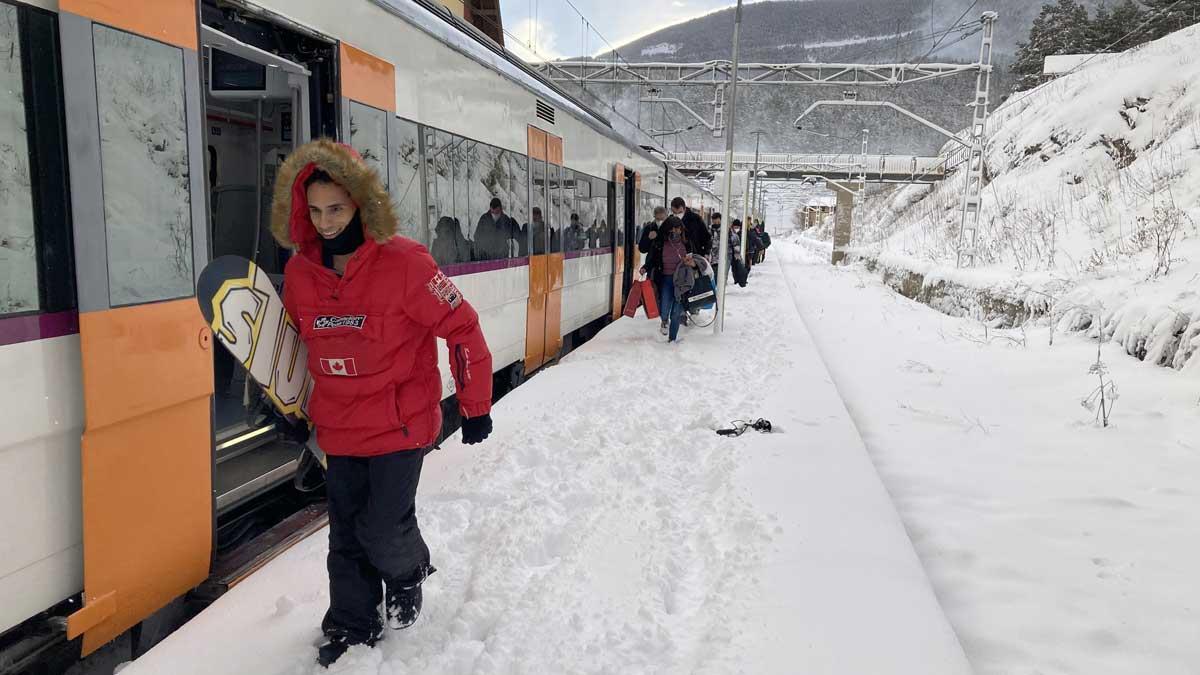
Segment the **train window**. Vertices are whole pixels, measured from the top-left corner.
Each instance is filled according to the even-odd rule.
[[[17,94],[0,97],[0,147],[5,150],[0,156],[0,315],[40,310],[34,214],[22,63],[22,47],[19,40],[17,8],[0,3],[0,91]]]
[[[193,249],[187,140],[183,54],[181,49],[97,24],[93,31],[100,132],[104,211],[108,252],[110,304],[117,306],[184,297],[193,293]]]
[[[421,169],[418,126],[413,122],[399,118],[392,118],[391,164],[390,173],[392,177],[390,184],[390,192],[400,220],[400,234],[425,244],[429,243],[425,226],[421,211]]]
[[[530,180],[531,186],[531,214],[530,221],[525,228],[531,232],[531,251],[533,255],[543,255],[547,253],[546,229],[548,219],[545,214],[548,194],[547,187],[547,166],[545,160],[531,160]]]
[[[505,212],[511,219],[511,225],[514,229],[517,242],[517,255],[523,257],[529,254],[528,231],[522,232],[518,224],[528,222],[530,203],[528,175],[528,158],[524,154],[510,151],[502,151],[502,166],[503,176],[496,196],[500,198]]]
[[[549,227],[549,246],[548,253],[557,253],[562,251],[562,240],[561,236],[562,226],[562,213],[563,205],[562,200],[561,167],[550,163],[547,168],[549,193],[549,207],[546,220]]]
[[[518,219],[527,212],[527,197],[523,167],[517,167],[524,159],[504,150],[481,143],[476,143],[467,196],[471,211],[474,216],[472,237],[476,260],[494,260],[512,258],[522,255],[524,247]],[[493,213],[491,205],[493,199],[500,200],[499,212]],[[515,182],[520,177],[520,188]]]
[[[360,154],[367,165],[374,169],[385,186],[389,185],[388,146],[387,129],[388,115],[385,111],[351,100],[349,105],[350,121],[350,144]]]
[[[569,252],[582,250],[587,248],[587,236],[578,211],[576,207],[576,175],[571,169],[563,168],[561,185],[563,226],[562,235],[562,250]]]
[[[597,178],[592,178],[592,192],[593,216],[597,224],[597,234],[600,247],[613,246],[613,235],[609,217],[608,191],[610,182]]]
[[[569,252],[594,248],[593,239],[595,233],[591,204],[591,179],[584,174],[576,172],[571,177],[572,190],[574,197],[573,203],[568,203],[571,208],[565,242],[565,250]]]

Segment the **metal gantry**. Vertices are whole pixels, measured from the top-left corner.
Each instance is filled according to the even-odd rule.
[[[779,86],[812,85],[893,86],[949,77],[979,70],[978,64],[927,63],[919,64],[749,63],[735,66],[738,85]],[[600,84],[695,86],[725,85],[733,81],[734,64],[726,59],[698,63],[630,63],[621,61],[575,60],[571,61],[549,61],[530,64],[537,72],[554,81],[582,86]]]
[[[841,181],[853,181],[864,174],[868,183],[932,183],[942,181],[946,176],[945,158],[902,155],[868,155],[864,157],[853,154],[817,154],[759,153],[758,169],[767,172],[767,178],[774,179],[800,178],[808,174]],[[665,154],[668,164],[685,174],[713,173],[725,171],[725,154],[715,152],[669,152]],[[732,171],[755,171],[755,153],[736,153],[733,157]]]
[[[975,263],[977,234],[980,217],[986,144],[986,135],[990,98],[990,84],[992,68],[992,51],[995,21],[998,15],[994,12],[986,12],[983,17],[984,30],[981,46],[975,96],[973,103],[973,121],[969,131],[970,147],[965,172],[965,181],[957,260],[957,267],[964,267],[964,256],[968,266],[973,267]]]

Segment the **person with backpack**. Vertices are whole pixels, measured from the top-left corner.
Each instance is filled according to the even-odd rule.
[[[666,321],[664,333],[668,336],[668,343],[677,342],[679,329],[685,309],[676,292],[675,275],[680,265],[694,266],[698,263],[692,257],[697,254],[694,246],[686,234],[686,228],[678,218],[671,216],[664,221],[659,229],[659,236],[653,240],[642,272],[656,281],[659,295],[659,310]]]
[[[767,249],[771,246],[771,239],[769,234],[765,229],[765,222],[760,221],[758,225],[758,233],[761,244],[759,256],[759,263],[765,262],[765,257]]]

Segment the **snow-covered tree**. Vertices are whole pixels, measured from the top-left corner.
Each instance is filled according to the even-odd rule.
[[[1132,0],[1125,0],[1110,9],[1105,4],[1098,7],[1094,18],[1091,23],[1091,52],[1107,51],[1112,52],[1125,51],[1150,39],[1146,29],[1136,30],[1147,18],[1147,12]]]
[[[1045,57],[1052,55],[1087,53],[1092,46],[1092,25],[1087,9],[1076,0],[1059,0],[1054,4],[1045,4],[1032,25],[1028,41],[1018,44],[1018,52],[1011,69],[1017,79],[1014,89],[1021,90],[1032,88],[1040,82]]]
[[[1147,28],[1149,32],[1148,39],[1156,39],[1200,22],[1200,0],[1141,0],[1141,4],[1145,5],[1154,17],[1152,22]]]

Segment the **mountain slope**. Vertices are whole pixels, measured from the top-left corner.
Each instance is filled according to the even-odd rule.
[[[745,5],[743,12],[741,55],[742,62],[888,62],[918,59],[926,55],[937,40],[928,38],[954,24],[960,16],[967,22],[978,18],[983,11],[998,11],[995,54],[998,61],[1008,61],[1015,52],[1017,43],[1026,39],[1029,30],[1042,5],[1038,0],[888,0],[775,0]],[[617,51],[630,62],[649,61],[695,62],[729,58],[734,9],[725,9],[662,29],[618,47]],[[929,60],[972,61],[978,56],[978,40],[974,36],[958,42],[959,33],[946,36]],[[1095,7],[1101,0],[1083,0],[1085,7]]]

